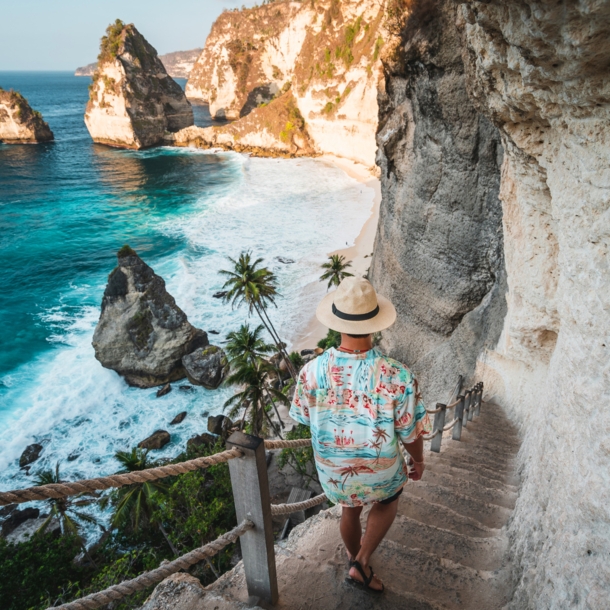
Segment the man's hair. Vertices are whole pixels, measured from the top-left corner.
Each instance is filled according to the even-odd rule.
[[[349,337],[354,338],[365,338],[371,335],[373,333],[367,333],[365,334],[348,334]]]

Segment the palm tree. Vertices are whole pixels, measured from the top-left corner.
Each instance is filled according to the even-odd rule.
[[[77,507],[91,503],[95,501],[95,499],[74,501],[85,494],[79,494],[73,497],[52,498],[47,501],[50,507],[50,514],[37,531],[42,533],[46,531],[52,520],[56,518],[59,522],[62,535],[72,534],[80,539],[82,548],[89,559],[93,562],[85,546],[81,532],[82,528],[82,522],[90,523],[102,527],[96,518],[88,514],[77,509]],[[62,483],[59,467],[59,462],[57,462],[55,470],[45,470],[40,472],[35,479],[35,486],[45,485]]]
[[[263,259],[259,258],[253,261],[251,252],[242,252],[237,260],[227,257],[233,265],[233,270],[221,270],[219,273],[227,278],[223,286],[227,291],[224,297],[224,302],[231,302],[233,308],[243,303],[247,305],[250,314],[255,311],[272,338],[278,350],[285,362],[291,377],[296,381],[296,372],[272,323],[267,313],[267,308],[269,304],[275,305],[275,299],[278,295],[277,288],[277,279],[274,273],[263,267],[259,266]]]
[[[242,407],[244,410],[241,425],[242,429],[248,413],[250,411],[250,423],[253,435],[259,436],[263,430],[263,418],[266,417],[270,425],[281,438],[281,434],[269,416],[265,408],[266,404],[265,397],[269,397],[275,406],[274,398],[284,404],[288,405],[289,401],[285,395],[268,384],[268,375],[272,368],[269,364],[261,360],[254,362],[242,362],[227,379],[226,383],[230,385],[240,385],[243,389],[225,402],[224,407],[231,407],[230,417],[234,417]],[[280,417],[276,407],[276,414]]]
[[[325,281],[329,279],[327,289],[330,289],[333,285],[338,286],[345,277],[351,277],[354,275],[344,270],[352,266],[350,261],[346,261],[344,256],[335,254],[329,257],[329,262],[322,264],[322,268],[326,271],[319,277],[320,281]]]
[[[122,525],[129,525],[135,532],[144,522],[152,523],[152,516],[157,507],[159,497],[167,493],[168,489],[166,485],[157,480],[133,484],[119,488],[113,492],[112,498],[114,505],[114,511],[111,522],[112,528]],[[125,473],[145,470],[156,466],[155,462],[148,458],[148,450],[134,447],[130,452],[122,451],[116,452],[115,456],[122,466],[118,473]],[[180,554],[169,538],[161,522],[157,526],[175,555]]]
[[[254,363],[264,358],[274,350],[273,346],[265,343],[261,336],[263,325],[259,325],[251,331],[249,324],[243,324],[238,331],[230,332],[227,336],[227,342],[224,348],[231,364],[237,364],[243,362]]]

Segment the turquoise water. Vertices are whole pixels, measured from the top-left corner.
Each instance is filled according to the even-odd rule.
[[[316,280],[326,253],[352,243],[370,213],[374,193],[335,167],[312,159],[289,160],[257,159],[232,153],[164,148],[141,151],[123,151],[93,144],[83,122],[89,79],[65,73],[0,73],[0,87],[20,90],[51,126],[57,141],[44,145],[0,145],[0,456],[0,490],[31,484],[31,475],[58,462],[66,478],[100,475],[115,471],[114,451],[129,448],[157,428],[166,428],[175,414],[185,409],[189,413],[183,424],[171,429],[172,441],[158,456],[176,455],[189,437],[206,429],[205,413],[217,413],[232,390],[182,392],[177,389],[159,400],[154,391],[129,388],[118,375],[101,367],[94,357],[91,341],[107,276],[116,263],[115,252],[127,242],[165,279],[170,292],[195,326],[220,333],[209,338],[218,343],[248,317],[244,310],[232,310],[211,296],[223,284],[217,272],[243,249],[253,249],[278,275],[283,296],[272,315],[282,334],[290,342],[307,323],[325,287]],[[18,469],[17,459],[30,442],[41,442],[45,450],[29,475]],[[199,125],[212,124],[205,107],[196,107],[196,119]],[[293,259],[295,264],[282,264],[277,257]]]

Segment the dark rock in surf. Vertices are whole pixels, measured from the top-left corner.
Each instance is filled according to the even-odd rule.
[[[21,510],[13,510],[10,515],[2,524],[1,532],[3,537],[5,537],[12,532],[19,526],[26,521],[30,519],[37,519],[40,513],[39,508],[30,508],[32,507]]]
[[[195,453],[202,448],[212,447],[216,442],[217,438],[207,433],[200,434],[202,435],[197,435],[188,440],[186,447],[188,453]]]
[[[129,385],[145,388],[162,385],[184,378],[186,374],[182,361],[183,356],[208,345],[207,333],[189,324],[186,316],[166,289],[164,280],[159,276],[127,245],[118,252],[118,265],[110,274],[102,302],[101,315],[93,337],[93,345],[96,357],[104,367],[111,369],[123,376]]]
[[[138,446],[140,448],[152,450],[157,450],[162,448],[170,442],[170,435],[167,431],[163,430],[157,430],[151,435],[139,443]]]
[[[201,385],[209,389],[214,389],[218,387],[225,377],[229,369],[228,361],[223,350],[216,346],[210,345],[195,350],[182,358],[182,362],[189,380],[193,385]]]
[[[170,423],[170,425],[176,425],[180,423],[185,419],[187,415],[187,411],[183,411],[175,416],[174,418]]]
[[[19,459],[19,464],[20,468],[24,468],[34,462],[39,458],[41,453],[43,449],[43,446],[37,443],[34,443],[26,447]]]
[[[156,397],[160,397],[164,396],[168,394],[172,391],[172,387],[170,383],[167,383],[159,389],[156,393]]]
[[[229,291],[220,291],[213,294],[213,298],[224,298],[228,292]]]
[[[208,419],[208,432],[209,432],[218,436],[226,436],[229,429],[233,426],[233,422],[227,417],[223,415],[219,415],[215,416],[210,416]]]

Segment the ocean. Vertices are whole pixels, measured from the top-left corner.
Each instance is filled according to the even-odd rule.
[[[246,309],[233,309],[212,296],[224,283],[218,271],[229,266],[227,259],[249,249],[278,275],[281,297],[270,315],[288,344],[309,321],[326,288],[317,280],[327,253],[352,244],[372,210],[374,192],[336,167],[319,159],[258,159],[235,153],[161,147],[144,151],[123,151],[92,143],[83,120],[90,79],[66,73],[0,72],[0,87],[18,89],[44,117],[56,136],[54,144],[0,146],[0,490],[30,486],[36,473],[59,464],[62,479],[75,479],[105,475],[117,471],[114,452],[131,448],[158,428],[170,430],[171,442],[154,457],[173,457],[182,451],[188,438],[207,430],[207,415],[219,413],[234,389],[179,391],[180,381],[168,395],[157,399],[155,389],[130,389],[118,374],[103,368],[95,358],[91,342],[107,277],[116,264],[116,251],[127,243],[166,281],[167,288],[195,326],[211,332],[209,340],[222,346],[226,334],[249,320]],[[18,468],[19,454],[33,441],[44,445],[42,455],[27,472]],[[195,106],[196,123],[204,127],[213,123],[205,106]],[[189,412],[182,425],[167,425],[181,410]]]

